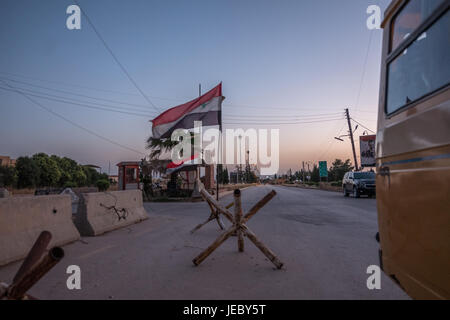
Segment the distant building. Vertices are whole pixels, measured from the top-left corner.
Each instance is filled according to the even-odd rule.
[[[16,159],[12,159],[8,156],[1,156],[0,154],[0,166],[10,166],[14,167],[16,163]]]
[[[118,190],[127,190],[140,189],[140,183],[139,179],[140,169],[140,161],[124,161],[126,162],[121,162],[117,164],[118,168]]]
[[[229,172],[229,180],[231,184],[237,184],[238,182],[238,172],[236,171],[233,171]]]

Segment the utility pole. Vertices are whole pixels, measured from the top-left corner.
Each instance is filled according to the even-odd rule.
[[[241,155],[242,157],[241,147],[241,143],[242,135],[239,135],[239,173],[240,183],[242,183],[242,160]]]
[[[251,168],[250,170],[249,157],[249,152],[251,151],[247,150],[246,155],[247,153],[246,164],[245,173],[245,177],[246,183],[249,183],[250,177],[250,172]]]
[[[305,183],[305,164],[303,160],[302,163],[302,167],[303,181],[301,182]]]
[[[345,109],[346,112],[346,116],[348,124],[350,140],[351,140],[352,148],[354,159],[355,167],[355,171],[358,171],[358,165],[355,148],[354,140],[353,136],[353,132],[350,119],[349,110],[348,108]]]

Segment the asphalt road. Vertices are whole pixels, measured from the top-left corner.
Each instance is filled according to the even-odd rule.
[[[199,266],[195,267],[191,261],[221,233],[217,224],[213,221],[192,235],[189,231],[209,216],[209,208],[205,202],[193,203],[145,203],[150,219],[140,223],[96,237],[88,237],[64,247],[66,255],[62,261],[29,292],[42,299],[409,299],[407,295],[382,273],[380,290],[369,290],[366,285],[368,265],[378,265],[378,245],[374,237],[377,231],[376,200],[366,198],[344,198],[340,193],[287,187],[261,186],[242,190],[244,212],[273,188],[278,195],[249,221],[248,226],[284,263],[283,270],[277,270],[251,242],[245,238],[245,253],[237,252],[237,237],[230,238]],[[81,290],[69,290],[66,286],[66,268],[73,264],[81,267]],[[17,262],[0,268],[0,280],[9,282],[21,263]],[[220,201],[225,204],[231,201],[233,195],[227,195]]]

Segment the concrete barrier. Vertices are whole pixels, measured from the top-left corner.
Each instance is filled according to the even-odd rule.
[[[148,216],[143,206],[142,193],[140,190],[127,190],[125,191],[119,191],[92,193],[82,193],[81,195],[77,213],[75,219],[75,224],[82,236],[96,236],[115,229],[139,222],[148,218]]]
[[[75,226],[72,219],[71,198],[69,195],[50,195],[48,196],[35,196],[13,197],[0,199],[0,265],[2,265],[24,258],[31,248],[37,238],[42,231],[46,230],[51,232],[53,237],[48,247],[59,246],[79,239],[80,235]]]

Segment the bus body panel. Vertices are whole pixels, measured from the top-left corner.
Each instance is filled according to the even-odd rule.
[[[399,0],[391,3],[385,15],[381,72],[378,123],[376,149],[377,157],[377,176],[376,180],[378,217],[383,270],[399,282],[400,286],[413,298],[422,299],[450,299],[450,87],[446,87],[413,103],[403,110],[387,115],[385,111],[387,66],[386,62],[389,52],[389,40],[391,32],[391,20],[407,1]]]

